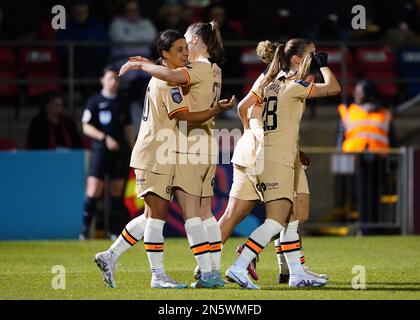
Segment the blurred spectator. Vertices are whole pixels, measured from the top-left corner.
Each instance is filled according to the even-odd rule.
[[[91,16],[89,4],[87,0],[76,0],[71,2],[71,16],[68,20],[66,29],[59,29],[57,36],[57,40],[62,41],[86,41],[91,40],[104,41],[108,40],[106,29],[97,21],[95,17]],[[74,52],[74,63],[75,77],[97,77],[107,61],[108,48],[103,46],[76,46]],[[67,72],[68,60],[68,52],[67,47],[60,47],[58,51],[60,56],[66,63],[62,63],[65,72]]]
[[[174,29],[178,31],[182,34],[184,34],[186,30],[189,25],[187,19],[190,13],[190,8],[173,3],[163,5],[159,11],[158,16],[158,30],[163,31],[167,29]]]
[[[391,43],[400,44],[402,44],[416,41],[418,39],[417,38],[414,32],[410,29],[409,25],[405,22],[402,21],[398,23],[397,27],[387,30],[384,41]]]
[[[31,120],[27,137],[27,149],[46,149],[69,148],[82,148],[82,141],[74,121],[65,114],[63,96],[59,93],[50,93],[46,95],[45,102],[38,115]]]
[[[151,20],[142,17],[138,2],[134,0],[128,0],[124,5],[122,15],[114,19],[110,27],[110,37],[112,41],[121,42],[128,42],[134,44],[126,46],[117,46],[113,48],[111,59],[118,69],[123,65],[130,56],[140,55],[144,57],[150,58],[154,42],[157,35],[157,31]],[[150,76],[143,72],[134,72],[125,74],[123,78],[130,85],[126,88],[121,89],[128,89],[128,97],[130,101],[138,100],[144,91]]]
[[[354,187],[360,221],[365,222],[378,222],[381,216],[380,207],[380,197],[385,187],[386,175],[385,165],[389,148],[394,145],[394,133],[392,123],[392,114],[382,103],[379,98],[377,91],[373,83],[367,80],[361,80],[356,85],[353,94],[354,101],[348,106],[341,104],[338,108],[341,120],[340,130],[338,140],[338,145],[344,153],[358,153],[358,161],[355,165],[357,169],[355,174]],[[351,161],[355,159],[351,157],[346,158]]]

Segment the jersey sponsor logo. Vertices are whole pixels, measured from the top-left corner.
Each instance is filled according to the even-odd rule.
[[[295,80],[296,83],[298,83],[306,88],[307,87],[308,87],[310,83],[307,82],[303,80]]]
[[[180,90],[177,86],[176,88],[171,88],[171,90],[170,90],[172,98],[175,103],[180,104],[183,100]]]
[[[87,123],[91,120],[92,116],[91,111],[87,109],[85,109],[82,117],[82,123]]]
[[[263,183],[258,183],[256,186],[257,190],[261,192],[266,192],[264,191],[270,190],[279,189],[279,183],[277,182],[265,182],[267,183],[261,182]]]
[[[105,110],[99,112],[99,120],[102,125],[108,125],[112,120],[112,115],[111,111]]]

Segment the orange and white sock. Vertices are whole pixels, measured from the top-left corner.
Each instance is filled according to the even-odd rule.
[[[300,244],[299,235],[297,231],[299,220],[288,223],[287,229],[283,230],[280,236],[281,246],[282,250],[288,264],[289,272],[291,276],[301,273],[303,270],[300,260]]]
[[[158,219],[148,218],[146,224],[144,236],[144,246],[147,253],[148,258],[153,277],[154,276],[158,276],[165,273],[164,268],[164,244],[163,229],[166,222]]]
[[[276,221],[271,219],[266,219],[264,223],[255,230],[252,233],[248,239],[243,250],[241,254],[237,259],[234,264],[239,267],[246,270],[249,264],[267,245],[273,236],[280,232],[284,227]]]
[[[116,260],[124,253],[142,239],[144,235],[146,224],[146,219],[144,213],[142,215],[131,220],[126,226],[122,232],[119,236],[114,242],[109,249],[110,253],[111,251]]]
[[[212,271],[220,271],[221,257],[222,246],[221,237],[221,231],[216,219],[213,217],[203,220],[203,225],[208,237],[210,250],[210,256],[212,267]]]
[[[279,271],[280,274],[284,275],[288,275],[289,273],[289,269],[283,251],[282,251],[280,238],[279,238],[274,241],[276,253],[278,263]],[[285,230],[281,231],[284,232],[284,231]]]
[[[210,256],[210,252],[209,241],[207,237],[207,233],[205,231],[202,220],[198,217],[194,217],[186,220],[185,223],[185,228],[190,247],[200,268],[202,276],[205,279],[210,276],[212,269],[212,265]]]

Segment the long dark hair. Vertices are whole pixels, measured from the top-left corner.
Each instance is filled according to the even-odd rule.
[[[173,29],[169,29],[160,33],[158,39],[156,43],[156,49],[159,56],[157,63],[161,65],[164,58],[163,55],[163,51],[169,51],[171,48],[174,42],[179,39],[183,39],[185,37],[178,31]]]
[[[279,44],[276,49],[267,73],[261,82],[260,87],[263,89],[267,84],[271,82],[278,73],[282,70],[286,72],[290,70],[291,66],[291,58],[296,55],[304,59],[305,49],[314,42],[306,39],[300,38],[294,38],[284,43]],[[310,57],[307,58],[310,59]]]
[[[213,21],[208,23],[204,23],[200,22],[194,23],[188,27],[187,32],[191,32],[192,35],[200,37],[205,45],[207,46],[207,50],[209,54],[209,60],[211,63],[215,63],[219,64],[223,63],[225,58],[224,53],[223,45],[218,24]]]

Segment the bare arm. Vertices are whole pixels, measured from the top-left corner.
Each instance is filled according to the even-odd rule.
[[[319,84],[321,83],[316,83],[315,82],[313,91],[310,97],[313,98],[318,97],[333,96],[337,94],[341,91],[341,89],[340,85],[332,71],[331,71],[329,67],[321,67],[320,70],[324,78],[325,83]]]
[[[119,145],[117,141],[115,139],[101,131],[89,124],[85,123],[82,128],[83,128],[83,133],[87,136],[91,138],[96,140],[101,141],[105,139],[105,144],[108,149],[112,151],[118,150],[119,149]]]
[[[256,97],[251,91],[239,102],[238,107],[238,114],[241,121],[243,123],[244,129],[249,129],[248,109],[253,105],[258,102]]]
[[[89,124],[85,123],[82,127],[83,131],[84,134],[90,138],[96,140],[101,141],[104,139],[105,139],[106,134],[93,126]]]
[[[126,136],[129,142],[131,149],[134,147],[136,137],[135,136],[134,129],[133,125],[129,124],[131,125],[126,125],[124,129],[125,133]]]
[[[174,118],[180,121],[186,121],[192,123],[202,123],[212,118],[217,114],[223,111],[229,110],[233,107],[235,100],[235,96],[233,96],[229,102],[225,99],[219,101],[217,105],[204,111],[196,112],[190,112],[187,110],[185,110],[175,113]]]
[[[127,72],[131,70],[141,70],[148,73],[153,76],[159,79],[164,81],[181,85],[188,83],[188,77],[185,71],[181,68],[175,69],[170,69],[163,66],[157,65],[146,59],[142,57],[133,57],[120,68],[119,76],[123,75]]]

